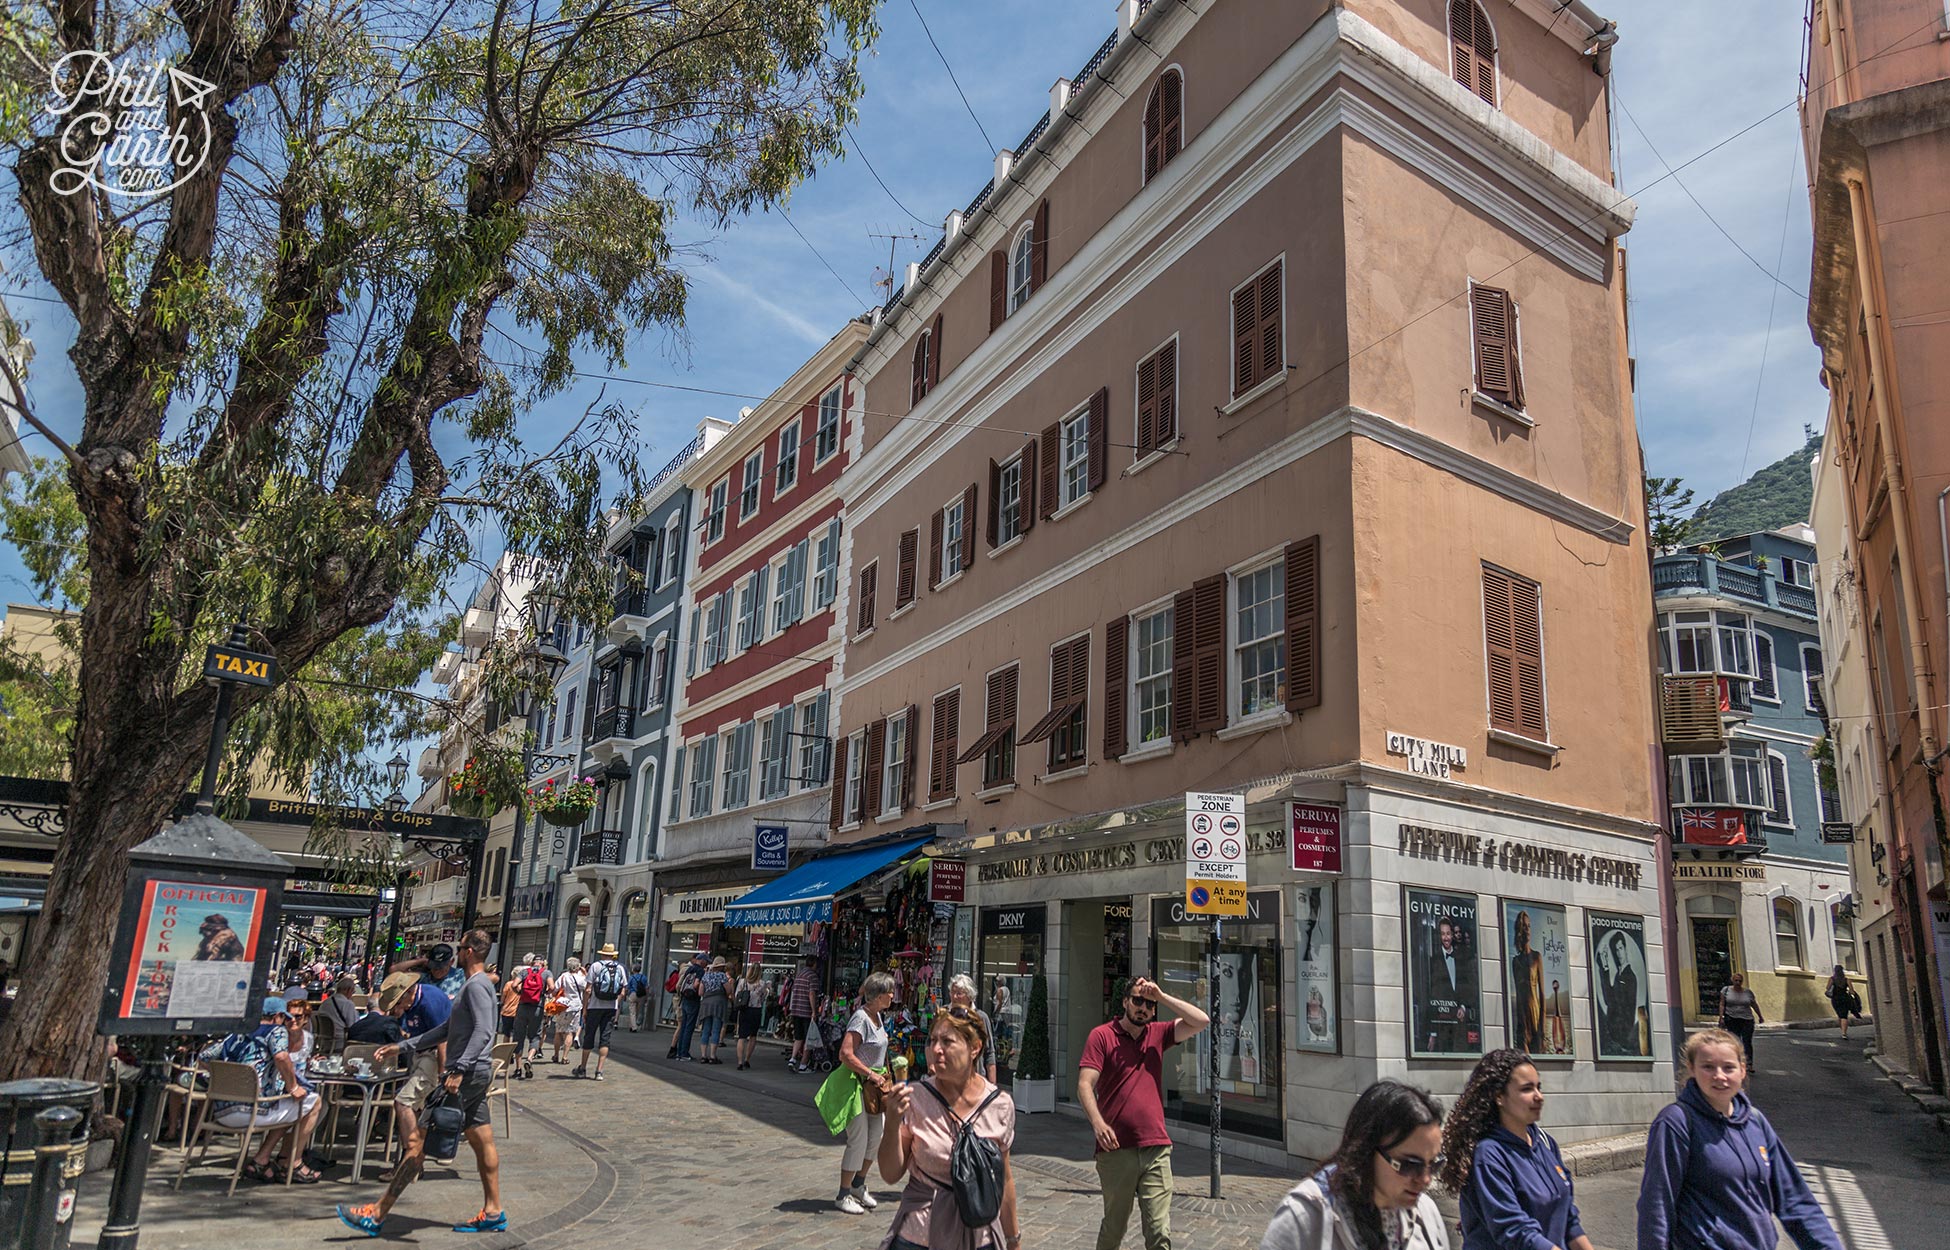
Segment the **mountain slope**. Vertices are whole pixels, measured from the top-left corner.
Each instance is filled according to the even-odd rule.
[[[1815,434],[1797,451],[1755,472],[1748,480],[1717,495],[1694,514],[1699,527],[1692,541],[1709,542],[1807,521],[1812,499],[1811,462],[1821,446],[1821,435]]]

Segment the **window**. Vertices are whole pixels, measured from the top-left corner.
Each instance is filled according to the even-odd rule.
[[[1520,358],[1520,331],[1517,306],[1508,291],[1472,282],[1470,286],[1470,307],[1474,386],[1477,393],[1507,408],[1521,411],[1525,405]]]
[[[996,538],[997,545],[1005,545],[1025,533],[1023,488],[1025,465],[1021,454],[1001,466],[997,477],[998,487],[995,494],[997,515]]]
[[[1757,745],[1736,742],[1730,745],[1728,756],[1732,783],[1731,803],[1735,806],[1769,810],[1772,806],[1769,797],[1764,749]]]
[[[933,518],[930,547],[930,589],[951,580],[963,572],[972,555],[972,531],[967,523],[976,489],[971,485],[964,493],[939,510]]]
[[[777,567],[776,589],[772,605],[773,632],[780,632],[804,617],[805,575],[808,552],[808,542],[803,540],[788,551]]]
[[[1814,588],[1814,566],[1809,562],[1790,557],[1781,557],[1778,561],[1780,568],[1779,580],[1783,583],[1809,589]]]
[[[821,609],[833,603],[837,595],[837,580],[840,552],[840,521],[832,520],[818,540],[816,564],[817,568],[814,584],[814,609]]]
[[[1541,646],[1541,597],[1539,584],[1485,563],[1482,567],[1491,728],[1546,742],[1548,732]]]
[[[707,737],[691,746],[690,761],[691,780],[689,814],[692,819],[709,815],[711,808],[717,741],[716,737]]]
[[[934,802],[953,797],[955,791],[956,759],[959,748],[960,688],[939,694],[933,701],[929,783],[929,801]]]
[[[846,749],[847,770],[844,786],[845,793],[842,817],[842,823],[852,823],[861,819],[862,809],[862,783],[865,753],[865,735],[864,731],[853,734],[843,745]]]
[[[707,671],[721,662],[719,618],[722,600],[720,596],[714,596],[706,600],[702,608],[702,617],[699,629],[700,650],[698,672]]]
[[[875,627],[875,598],[877,587],[877,561],[870,563],[861,570],[859,577],[857,619],[858,623],[856,632],[864,634]]]
[[[680,743],[674,750],[669,778],[669,796],[666,820],[670,823],[678,822],[682,814],[684,790],[684,767],[686,752]]]
[[[1775,703],[1780,703],[1772,637],[1762,630],[1756,628],[1752,634],[1756,670],[1752,698]]]
[[[838,452],[840,440],[842,403],[842,388],[836,385],[820,399],[819,404],[814,447],[814,462],[816,468]]]
[[[559,699],[551,701],[547,715],[544,744],[545,748],[553,746],[555,739],[557,718],[559,707]]]
[[[681,516],[673,514],[667,524],[665,532],[662,572],[659,582],[659,587],[676,581],[681,576],[682,542],[682,531]]]
[[[786,492],[796,485],[799,462],[801,426],[800,422],[796,417],[782,428],[779,435],[777,461],[775,472],[775,496]]]
[[[1727,754],[1708,756],[1674,756],[1669,758],[1669,799],[1674,806],[1733,806],[1766,810],[1771,809],[1765,752],[1755,744],[1734,744]]]
[[[762,447],[750,454],[743,465],[740,501],[740,521],[750,519],[758,511],[760,486],[764,473],[764,450]]]
[[[1768,785],[1767,824],[1789,828],[1793,827],[1792,803],[1789,790],[1787,760],[1779,751],[1767,750],[1766,763]]]
[[[1066,507],[1080,500],[1089,493],[1090,459],[1089,414],[1087,408],[1064,420],[1060,425],[1058,470],[1059,478],[1057,507]]]
[[[662,707],[666,702],[669,683],[670,637],[667,632],[658,636],[653,648],[653,657],[649,675],[649,686],[645,693],[644,706],[650,708]]]
[[[1050,655],[1050,709],[1046,716],[1018,739],[1018,744],[1028,744],[1048,738],[1049,742],[1049,769],[1051,773],[1086,764],[1087,698],[1089,662],[1089,636],[1085,634],[1053,646]]]
[[[1285,373],[1283,339],[1283,260],[1277,260],[1231,292],[1233,378],[1232,395],[1235,399],[1252,391],[1261,384]]]
[[[1172,662],[1174,615],[1172,607],[1168,605],[1135,621],[1135,644],[1132,700],[1136,722],[1136,741],[1140,745],[1167,739],[1171,731],[1170,712],[1172,693]]]
[[[715,542],[723,537],[724,532],[729,478],[718,481],[710,489],[705,528],[705,543]]]
[[[1853,973],[1859,972],[1858,957],[1858,945],[1853,917],[1842,904],[1830,904],[1830,911],[1835,950],[1835,962],[1842,964],[1846,971]]]
[[[1730,674],[1755,677],[1757,673],[1754,656],[1752,624],[1749,617],[1739,613],[1720,612],[1715,614],[1719,637],[1721,671]]]
[[[1231,715],[1236,719],[1281,708],[1285,698],[1284,565],[1278,561],[1234,577],[1233,647],[1234,699]]]
[[[1177,342],[1174,338],[1137,365],[1136,402],[1135,458],[1139,459],[1173,444],[1177,439],[1176,416],[1177,397],[1176,356]]]
[[[753,724],[746,722],[723,734],[724,748],[722,787],[720,810],[729,811],[744,807],[748,804],[752,753]]]
[[[917,573],[919,529],[904,531],[899,537],[897,551],[896,612],[914,602],[917,592]]]
[[[1800,648],[1806,707],[1810,713],[1825,722],[1829,719],[1823,692],[1823,681],[1825,673],[1825,663],[1823,653],[1818,646],[1803,644]]]
[[[1823,780],[1820,763],[1813,763],[1818,804],[1819,817],[1822,822],[1842,822],[1848,819],[1836,789]]]
[[[763,631],[763,617],[765,598],[766,568],[761,568],[741,583],[738,595],[737,628],[737,648],[740,653],[747,651],[757,644]]]
[[[898,813],[903,805],[905,793],[905,770],[910,729],[908,714],[904,712],[888,718],[885,754],[881,772],[879,811],[883,817]]]
[[[1475,0],[1451,0],[1449,11],[1452,75],[1457,82],[1493,107],[1497,104],[1496,43],[1493,29],[1485,12]]]
[[[1772,913],[1776,952],[1776,966],[1783,968],[1803,968],[1802,944],[1796,904],[1791,898],[1775,899],[1772,905]]]
[[[797,739],[797,781],[802,789],[814,788],[829,782],[831,745],[827,735],[830,694],[823,690],[816,698],[799,706],[799,735]]]
[[[1144,114],[1144,179],[1148,184],[1182,149],[1182,132],[1183,78],[1178,70],[1170,69],[1161,74],[1146,102]]]
[[[1008,310],[1012,315],[1033,293],[1033,277],[1034,231],[1033,224],[1025,224],[1021,228],[1011,249],[1010,278],[1008,293]]]
[[[983,785],[985,789],[1014,782],[1015,775],[1016,720],[1019,668],[1013,664],[987,675],[984,728],[983,734],[956,759],[957,764],[965,764],[978,758],[983,761]]]
[[[930,326],[923,329],[916,339],[911,364],[911,404],[917,404],[939,383],[943,322],[942,316],[938,314]]]
[[[1670,672],[1676,674],[1711,674],[1717,671],[1711,614],[1706,612],[1680,612],[1661,618],[1662,661]]]
[[[578,691],[571,689],[567,693],[561,738],[566,741],[572,738],[575,731],[576,707]]]
[[[764,723],[760,741],[760,769],[759,800],[764,801],[780,797],[787,793],[788,787],[787,781],[790,735],[794,722],[794,710],[787,709],[770,716]]]

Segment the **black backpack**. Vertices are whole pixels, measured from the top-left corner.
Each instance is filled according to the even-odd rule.
[[[999,1216],[1003,1198],[1004,1176],[1001,1152],[996,1143],[973,1132],[970,1125],[1002,1091],[995,1088],[966,1120],[956,1117],[949,1103],[930,1082],[920,1080],[919,1085],[940,1102],[958,1128],[957,1138],[950,1154],[949,1182],[944,1185],[928,1176],[930,1182],[952,1191],[963,1225],[970,1230],[989,1227]]]

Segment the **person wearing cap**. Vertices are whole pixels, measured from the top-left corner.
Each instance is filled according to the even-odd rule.
[[[599,1081],[604,1079],[602,1068],[608,1053],[621,998],[629,991],[628,975],[616,958],[618,952],[613,943],[607,943],[599,949],[596,960],[586,970],[587,1001],[583,1012],[580,1061],[573,1071],[575,1078],[589,1076],[588,1065],[591,1052],[596,1056],[593,1078]]]
[[[414,971],[394,971],[387,976],[378,994],[378,1012],[398,1020],[402,1037],[396,1045],[383,1046],[374,1056],[375,1063],[384,1063],[397,1050],[413,1061],[410,1074],[395,1095],[394,1107],[403,1139],[412,1136],[418,1127],[418,1114],[439,1084],[445,1055],[438,1042],[424,1048],[413,1044],[419,1038],[430,1035],[447,1023],[453,1007],[446,993]]]
[[[303,1164],[303,1153],[321,1112],[321,1097],[302,1083],[302,1069],[293,1062],[286,998],[271,995],[261,1001],[261,1024],[250,1033],[228,1035],[203,1049],[201,1060],[248,1064],[256,1072],[260,1097],[278,1099],[269,1105],[219,1101],[212,1102],[209,1111],[218,1124],[230,1129],[255,1128],[279,1130],[264,1133],[254,1157],[244,1163],[241,1175],[258,1182],[282,1180],[282,1170],[271,1163],[274,1156],[282,1153],[293,1183],[317,1183],[321,1175]]]
[[[427,948],[423,956],[395,962],[389,973],[408,972],[420,973],[427,982],[438,987],[450,1001],[459,991],[466,979],[465,973],[456,965],[454,947],[445,943],[438,943]]]
[[[708,955],[702,950],[693,952],[688,963],[680,970],[676,990],[679,1002],[679,1021],[678,1028],[667,1058],[683,1061],[692,1060],[691,1044],[699,1017],[702,979],[708,970]]]

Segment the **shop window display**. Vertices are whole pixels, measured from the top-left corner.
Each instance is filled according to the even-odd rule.
[[[1219,1009],[1212,1028],[1167,1052],[1164,1071],[1165,1111],[1169,1119],[1200,1124],[1209,1123],[1211,1046],[1217,1045],[1224,1124],[1228,1130],[1278,1140],[1282,1132],[1282,958],[1278,891],[1252,891],[1248,897],[1248,916],[1224,920],[1218,961]],[[1153,899],[1152,962],[1156,978],[1166,992],[1210,1009],[1209,919],[1185,914],[1181,898]]]
[[[999,1084],[1010,1084],[1022,1040],[1032,982],[1037,971],[1043,967],[1046,914],[1043,905],[982,908],[978,926],[980,935],[978,988],[980,1003],[989,1013],[994,1026]]]

